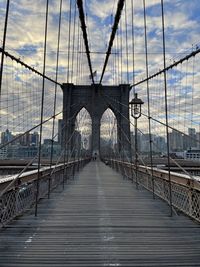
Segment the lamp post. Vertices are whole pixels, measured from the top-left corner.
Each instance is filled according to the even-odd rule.
[[[139,98],[138,97],[136,92],[134,95],[134,97],[129,104],[130,104],[131,108],[131,115],[134,119],[135,133],[135,167],[136,185],[136,189],[138,189],[138,148],[137,131],[137,120],[141,115],[141,107],[144,102]]]

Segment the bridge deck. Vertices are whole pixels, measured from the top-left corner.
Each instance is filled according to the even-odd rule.
[[[135,191],[135,186],[126,180],[102,163],[96,162],[90,162],[64,190],[58,189],[52,194],[50,200],[44,199],[39,203],[39,213],[36,219],[31,210],[25,215],[0,231],[0,267],[22,266],[39,266],[52,266],[56,267],[67,266],[157,266],[200,266],[200,226],[182,215],[169,218],[169,208],[165,203],[159,200],[152,200],[152,194],[142,189]]]

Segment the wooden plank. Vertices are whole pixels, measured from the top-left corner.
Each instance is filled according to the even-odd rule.
[[[0,231],[0,266],[16,266],[24,267],[39,266],[43,267],[48,266],[150,266],[200,266],[200,225],[192,221],[183,215],[170,217],[168,205],[159,199],[153,200],[151,193],[141,188],[137,191],[134,184],[124,179],[118,174],[100,162],[91,162],[66,186],[64,191],[58,188],[51,196],[50,200],[44,199],[39,203],[38,217],[34,218],[34,212],[30,211],[26,214]]]

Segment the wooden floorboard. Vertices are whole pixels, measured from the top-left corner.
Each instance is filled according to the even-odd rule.
[[[50,199],[43,199],[38,205],[38,217],[34,218],[34,211],[30,211],[14,221],[5,228],[0,230],[0,267],[8,267],[17,266],[21,267],[72,266],[160,266],[200,266],[200,225],[182,215],[169,216],[170,211],[166,203],[158,199],[153,200],[151,193],[141,188],[137,191],[134,184],[122,177],[107,166],[99,162],[91,162],[71,181],[66,185],[64,191],[59,187],[51,195]]]

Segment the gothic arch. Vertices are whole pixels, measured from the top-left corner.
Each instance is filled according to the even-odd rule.
[[[90,112],[87,107],[86,105],[82,104],[83,105],[79,105],[75,111],[74,110],[73,116],[76,118],[79,113],[84,109],[87,111],[90,116],[90,118],[92,118]]]
[[[117,128],[117,119],[114,113],[111,108],[107,108],[104,112],[101,118],[100,135],[100,152],[101,156],[116,152],[117,147],[118,147]]]
[[[129,110],[128,105],[129,101],[129,97],[130,85],[124,84],[117,86],[103,86],[98,84],[96,85],[74,85],[69,83],[61,85],[63,92],[63,120],[67,126],[66,131],[66,138],[68,138],[73,131],[74,127],[74,120],[72,119],[83,107],[87,110],[91,117],[92,121],[92,150],[98,153],[100,146],[100,123],[103,113],[109,108],[111,109],[115,116],[117,120],[118,128],[118,133],[119,143],[123,145],[123,149],[125,149],[129,154],[130,148],[129,142],[127,138],[130,140]],[[121,129],[125,132],[126,136],[123,135]],[[119,150],[121,149],[119,146]]]

